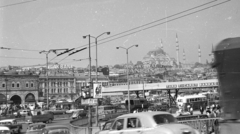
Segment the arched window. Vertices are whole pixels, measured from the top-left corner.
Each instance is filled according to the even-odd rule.
[[[20,83],[18,82],[17,81],[16,87],[20,88],[18,87],[20,87]]]
[[[32,81],[31,83],[31,87],[34,87],[34,83]]]
[[[7,85],[4,83],[2,83],[2,87],[5,87]]]
[[[26,87],[28,88],[29,87],[29,83],[27,81],[26,83]]]
[[[12,87],[15,87],[15,83],[13,81],[12,83]]]

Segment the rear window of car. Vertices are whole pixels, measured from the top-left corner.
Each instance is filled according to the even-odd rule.
[[[153,118],[156,123],[157,124],[161,124],[172,123],[176,122],[176,120],[172,115],[168,114],[157,114],[159,115],[154,115]]]
[[[10,131],[8,130],[0,130],[0,134],[10,134]]]

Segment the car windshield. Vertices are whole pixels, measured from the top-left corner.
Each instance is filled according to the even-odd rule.
[[[10,134],[10,131],[8,130],[0,130],[0,134]]]
[[[46,126],[44,125],[37,125],[33,126],[31,126],[30,125],[29,130],[40,130],[44,128]]]
[[[175,119],[172,115],[168,114],[157,114],[159,115],[154,115],[153,118],[156,123],[156,124],[160,124],[173,123],[177,121]]]

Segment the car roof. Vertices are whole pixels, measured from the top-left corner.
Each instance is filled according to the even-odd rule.
[[[162,114],[171,114],[169,112],[155,111],[151,112],[146,112],[132,113],[122,115],[116,118],[121,118],[135,116],[151,116],[151,117],[155,115]]]
[[[9,127],[4,126],[0,126],[0,130],[10,130]]]
[[[65,129],[69,129],[69,127],[61,125],[57,125],[53,126],[48,126],[44,128],[50,130],[55,129],[64,128]]]
[[[34,124],[30,124],[29,126],[42,125],[47,125],[44,123],[32,123]]]
[[[13,121],[16,119],[2,119],[4,120],[0,120],[0,122]]]
[[[134,119],[134,117],[139,118],[141,122],[144,127],[152,127],[157,126],[157,125],[153,118],[151,118],[155,115],[162,115],[160,114],[164,115],[162,114],[172,115],[168,112],[156,111],[157,112],[153,111],[155,112],[143,112],[135,113],[125,114],[118,117],[116,118],[118,119],[125,118],[129,118],[133,117]]]

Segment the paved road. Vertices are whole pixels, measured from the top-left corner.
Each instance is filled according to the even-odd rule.
[[[68,126],[69,126],[70,120],[71,119],[64,119],[60,120],[55,120],[51,123],[47,124],[47,126],[61,125]]]

